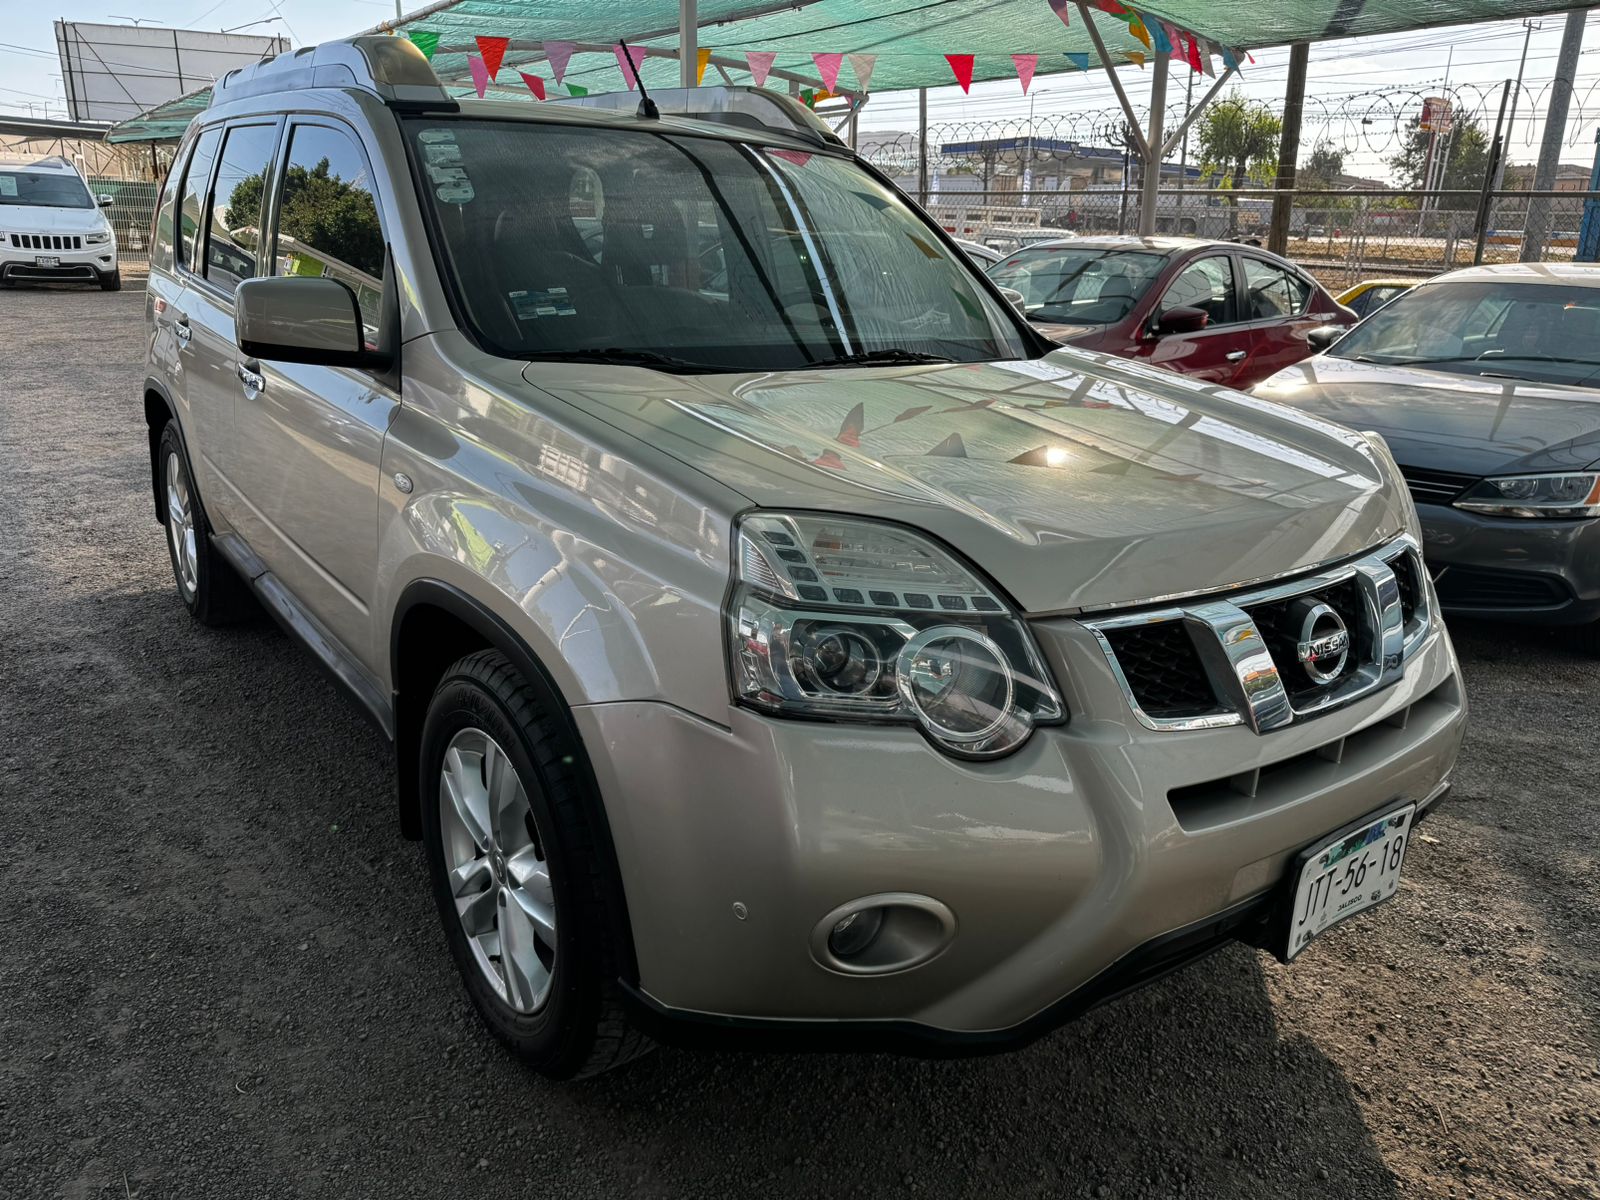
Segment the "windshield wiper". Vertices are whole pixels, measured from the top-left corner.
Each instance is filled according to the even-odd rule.
[[[926,363],[947,363],[955,361],[945,356],[896,348],[855,352],[809,363],[803,369],[856,365],[906,365]]]
[[[706,373],[727,371],[731,368],[695,362],[653,351],[630,348],[613,347],[609,348],[546,352],[526,356],[533,361],[590,362],[649,367],[667,372],[682,373]]]
[[[1579,364],[1600,367],[1600,359],[1595,359],[1567,356],[1558,356],[1538,354],[1506,354],[1496,353],[1491,357],[1481,356],[1475,360],[1489,364],[1512,361],[1527,361],[1569,364]]]

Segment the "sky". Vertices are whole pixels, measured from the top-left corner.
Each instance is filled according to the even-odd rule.
[[[1521,22],[1511,21],[1317,44],[1311,49],[1304,148],[1324,133],[1348,148],[1346,171],[1384,178],[1395,124],[1414,115],[1421,98],[1448,80],[1473,106],[1481,95],[1491,125],[1501,83],[1516,75],[1525,37]],[[393,15],[393,0],[62,0],[56,5],[15,6],[0,36],[0,112],[66,116],[52,24],[53,18],[101,22],[137,19],[165,26],[211,30],[248,26],[251,33],[287,35],[296,46],[349,35]],[[1048,122],[1062,117],[1085,129],[1117,105],[1104,73],[1039,76],[1025,98],[1015,80],[978,83],[967,96],[954,85],[929,91],[929,111],[932,124],[1011,122],[1025,126],[1030,115],[1043,134]],[[1525,163],[1535,158],[1564,21],[1559,13],[1540,20],[1530,39],[1518,119],[1509,139],[1509,159]],[[1562,161],[1589,163],[1600,114],[1600,12],[1590,12]],[[1287,71],[1287,48],[1257,50],[1237,89],[1246,96],[1281,107]],[[915,129],[916,93],[887,93],[873,96],[862,113],[862,130]],[[1135,67],[1124,67],[1120,73],[1136,105],[1148,94],[1148,78]],[[1183,97],[1189,72],[1174,63],[1168,100]],[[1197,79],[1196,98],[1205,89]],[[421,0],[405,0],[409,10]]]

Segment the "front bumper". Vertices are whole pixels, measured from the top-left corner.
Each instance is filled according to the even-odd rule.
[[[1453,615],[1564,625],[1600,620],[1600,520],[1546,520],[1488,517],[1445,505],[1421,504],[1417,507],[1423,528],[1425,557],[1444,611]]]
[[[1091,633],[1073,620],[1036,625],[1073,713],[1067,727],[1039,730],[1020,752],[994,763],[950,760],[905,728],[780,721],[732,708],[726,728],[658,703],[623,703],[578,708],[574,714],[596,770],[621,868],[639,971],[635,998],[657,1024],[791,1031],[844,1044],[998,1047],[1025,1039],[1234,936],[1256,941],[1294,852],[1391,801],[1428,803],[1441,794],[1458,749],[1467,714],[1451,646],[1441,627],[1428,634],[1396,684],[1331,713],[1262,735],[1243,727],[1153,733],[1138,724]],[[899,973],[860,977],[825,967],[813,953],[813,932],[838,905],[886,891],[932,897],[955,914],[956,936],[937,958]],[[1229,779],[1266,767],[1254,797],[1227,790]]]
[[[114,240],[102,245],[86,246],[78,250],[19,248],[11,245],[9,240],[0,241],[0,277],[9,282],[77,282],[92,283],[118,269],[118,250]],[[36,258],[58,258],[59,267],[42,267],[37,265]]]

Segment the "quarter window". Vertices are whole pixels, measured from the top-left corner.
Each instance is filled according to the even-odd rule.
[[[1236,290],[1230,261],[1226,256],[1213,255],[1198,259],[1182,270],[1169,287],[1161,302],[1161,314],[1179,307],[1196,308],[1208,314],[1208,327],[1237,321]]]
[[[1257,320],[1296,315],[1303,311],[1309,299],[1311,289],[1308,282],[1281,268],[1262,260],[1247,257],[1243,260],[1246,285],[1249,301],[1250,319]]]
[[[179,212],[179,237],[177,261],[184,266],[192,265],[195,242],[200,233],[210,175],[221,138],[221,129],[214,127],[203,131],[199,136],[185,173]]]
[[[277,274],[335,278],[351,287],[357,296],[369,342],[375,342],[380,322],[384,275],[385,243],[366,156],[350,134],[327,126],[299,125],[293,131],[282,184],[275,253]]]
[[[203,268],[203,276],[231,295],[240,283],[259,274],[258,261],[262,205],[265,183],[277,135],[277,127],[269,125],[238,126],[228,131],[213,184]]]

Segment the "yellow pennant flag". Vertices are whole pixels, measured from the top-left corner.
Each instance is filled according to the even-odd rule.
[[[712,51],[706,48],[700,48],[697,52],[697,85],[702,83],[711,57]]]
[[[1146,55],[1140,52],[1128,52],[1127,58],[1142,69],[1145,67],[1146,59]]]
[[[1148,50],[1152,47],[1152,38],[1147,28],[1139,17],[1135,16],[1129,21],[1129,30],[1132,35],[1143,43]]]

